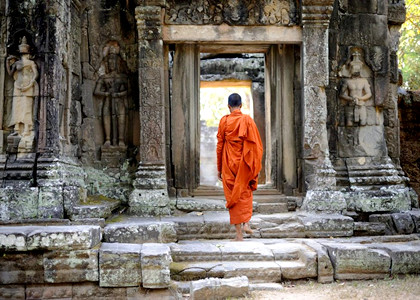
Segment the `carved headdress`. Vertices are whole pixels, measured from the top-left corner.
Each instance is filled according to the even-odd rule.
[[[27,40],[26,36],[23,36],[20,43],[19,48],[19,53],[24,54],[29,54],[30,52],[30,47],[28,43],[27,45]]]

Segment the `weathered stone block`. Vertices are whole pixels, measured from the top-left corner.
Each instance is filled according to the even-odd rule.
[[[215,277],[222,278],[226,277],[226,270],[221,260],[214,260],[212,261],[204,261],[176,262],[172,262],[170,265],[171,279],[179,281],[189,281],[202,279],[210,277]]]
[[[318,282],[323,283],[334,282],[334,270],[330,258],[328,254],[328,249],[324,246],[310,239],[305,240],[301,240],[301,242],[307,245],[313,249],[317,252],[317,266]]]
[[[40,187],[39,191],[38,208],[38,217],[43,218],[64,218],[63,199],[63,192],[62,187]]]
[[[144,244],[141,253],[142,279],[144,288],[168,288],[170,281],[170,271],[169,266],[172,261],[170,254],[170,250],[169,246],[162,244],[157,244],[151,243],[149,244]]]
[[[306,214],[298,216],[302,223],[305,227],[305,232],[307,237],[317,237],[315,238],[324,237],[351,236],[352,236],[353,232],[353,224],[354,222],[352,218],[337,214]]]
[[[244,276],[226,279],[210,278],[191,282],[190,287],[190,295],[191,299],[216,299],[214,300],[241,297],[243,297],[247,295],[249,291],[249,285],[248,278]]]
[[[183,244],[175,243],[170,245],[171,254],[174,262],[193,261],[220,261],[222,258],[222,254],[220,248],[223,246],[219,244],[215,245],[211,243],[189,243]]]
[[[346,209],[347,205],[342,192],[338,192],[332,191],[325,191],[311,190],[306,192],[307,193],[304,201],[302,207],[303,210],[317,212],[321,211],[322,212],[331,212],[335,213],[340,212]]]
[[[26,251],[27,249],[26,238],[28,234],[32,231],[34,227],[20,226],[7,226],[3,227],[0,227],[0,251]]]
[[[124,300],[131,299],[126,297],[126,288],[103,288],[99,287],[97,283],[82,283],[80,284],[73,284],[73,296],[72,300],[98,299],[105,300]]]
[[[123,244],[103,243],[100,249],[99,256],[99,285],[102,287],[117,287],[140,286],[141,282],[141,267],[140,258],[142,245],[132,244]]]
[[[392,235],[397,233],[394,227],[394,222],[393,224],[392,218],[390,214],[373,214],[369,216],[369,222],[379,222],[385,224],[385,235]]]
[[[163,243],[174,242],[178,239],[176,237],[175,224],[172,222],[156,222],[144,221],[139,218],[128,223],[112,224],[107,225],[104,230],[104,239],[106,242],[129,243],[143,243],[158,242]]]
[[[24,300],[28,298],[25,298],[25,286],[23,285],[6,285],[4,286],[0,286],[0,299],[4,300],[8,299],[15,300]]]
[[[410,214],[406,213],[393,213],[395,214],[391,214],[392,219],[394,223],[396,230],[398,234],[410,234],[414,232],[415,226],[412,218]]]
[[[72,287],[71,283],[66,285],[31,285],[27,286],[26,291],[26,299],[72,299],[73,292],[72,291]]]
[[[413,221],[414,225],[414,231],[418,233],[420,233],[420,210],[410,210],[412,211],[407,211],[407,212],[411,217]]]
[[[45,279],[45,282],[55,283],[74,282],[97,281],[99,280],[98,251],[96,248],[91,250],[78,250],[67,252],[54,251],[45,253],[43,263],[45,271],[44,275]]]
[[[372,247],[380,249],[383,249],[388,252],[391,257],[392,261],[391,272],[393,274],[405,274],[420,273],[420,241],[411,241],[413,242],[399,243],[391,243],[373,244]]]
[[[0,217],[2,220],[33,219],[38,217],[38,198],[39,188],[29,188],[27,187],[23,189],[21,188],[8,187],[1,189],[0,202],[1,211],[0,213]]]
[[[230,242],[228,243],[223,243],[219,244],[222,255],[222,260],[225,261],[274,261],[273,252],[266,246],[262,243],[256,242]]]
[[[291,279],[291,280],[317,277],[317,253],[305,245],[295,243],[284,242],[276,244],[266,246],[273,252],[275,260],[280,266],[283,279]]]
[[[277,282],[281,281],[281,269],[279,264],[273,261],[231,261],[227,262],[223,262],[222,267],[224,271],[224,278],[228,278],[240,276],[247,276],[251,282]]]
[[[357,236],[361,236],[384,235],[386,231],[386,224],[385,224],[381,222],[354,222],[354,235]]]
[[[43,258],[42,254],[38,253],[30,252],[32,253],[6,253],[0,256],[0,284],[19,284],[42,283],[44,282],[44,275]]]
[[[334,268],[334,279],[339,280],[367,279],[384,278],[389,275],[389,273],[391,266],[391,259],[385,250],[369,249],[367,246],[356,244],[322,243],[328,248],[328,252]]]
[[[62,250],[90,249],[99,243],[101,239],[101,228],[98,226],[50,226],[35,230],[28,235],[27,240],[28,250]]]

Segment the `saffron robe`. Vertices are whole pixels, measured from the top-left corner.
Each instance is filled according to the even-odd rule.
[[[222,176],[223,187],[226,200],[226,206],[229,210],[231,224],[247,223],[251,218],[253,197],[252,192],[257,189],[258,179],[258,175],[261,169],[263,150],[261,139],[256,124],[250,116],[242,114],[240,110],[235,110],[229,115],[222,117],[219,125],[217,137],[217,167]]]

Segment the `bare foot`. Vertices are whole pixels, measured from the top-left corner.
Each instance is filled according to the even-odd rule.
[[[248,223],[245,223],[243,227],[244,232],[248,234],[253,234],[253,231],[250,227]]]

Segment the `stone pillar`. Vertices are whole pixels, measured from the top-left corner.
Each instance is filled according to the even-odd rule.
[[[303,101],[303,143],[304,175],[306,187],[306,196],[303,208],[311,210],[334,211],[340,211],[346,208],[346,203],[341,193],[334,191],[336,184],[335,173],[329,157],[329,150],[326,123],[327,119],[327,101],[326,90],[329,80],[328,55],[328,27],[333,7],[334,1],[330,0],[317,1],[313,0],[302,0],[303,42],[302,47]]]
[[[5,66],[6,54],[6,28],[7,30],[6,21],[5,6],[5,2],[0,3],[0,153],[3,153],[4,149],[4,136],[5,138],[3,127],[4,118],[3,117],[4,113],[5,97],[5,76],[6,70]]]
[[[143,216],[170,214],[169,201],[167,189],[165,147],[165,123],[164,90],[164,64],[161,16],[161,7],[158,2],[164,1],[153,1],[153,5],[138,6],[135,11],[138,29],[139,47],[139,99],[140,121],[140,162],[134,183],[134,189],[129,198],[130,213]]]

